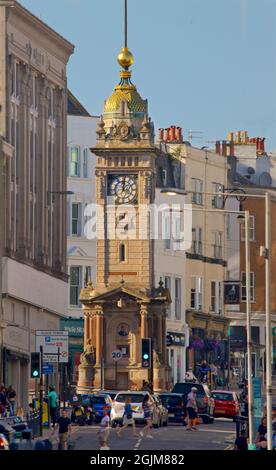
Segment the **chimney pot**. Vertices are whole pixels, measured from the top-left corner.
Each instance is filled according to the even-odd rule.
[[[164,129],[163,128],[159,128],[159,141],[163,141],[164,139]]]
[[[215,149],[216,147],[216,152],[217,154],[221,154],[221,148],[220,141],[216,141],[216,145]]]
[[[165,141],[168,142],[170,141],[170,128],[166,128],[165,131]]]
[[[223,140],[222,143],[222,156],[226,157],[227,155],[227,144],[225,140]]]

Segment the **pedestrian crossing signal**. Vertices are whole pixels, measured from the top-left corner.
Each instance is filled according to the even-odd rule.
[[[151,339],[149,338],[143,338],[142,341],[142,367],[145,368],[150,368],[151,366],[151,360],[152,356],[151,351]]]
[[[36,378],[34,379],[40,378],[41,374],[41,366],[40,353],[38,352],[32,352],[31,355],[31,378]]]

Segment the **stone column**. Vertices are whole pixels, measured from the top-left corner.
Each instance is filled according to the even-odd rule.
[[[89,323],[89,315],[90,314],[86,313],[84,315],[84,350],[85,350],[87,343],[88,339],[90,338]]]
[[[93,315],[92,312],[89,316],[89,339],[91,339],[93,345],[92,334],[93,336]]]
[[[101,362],[101,358],[103,353],[102,349],[103,347],[103,313],[102,309],[98,309],[96,312],[96,366],[100,366]]]
[[[148,338],[148,319],[149,317],[148,310],[147,306],[143,305],[142,304],[140,308],[141,322],[141,339],[144,338]]]

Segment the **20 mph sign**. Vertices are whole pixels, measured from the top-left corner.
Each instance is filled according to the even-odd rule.
[[[112,359],[115,361],[117,361],[121,359],[122,358],[122,354],[121,351],[117,350],[118,351],[113,351],[111,354]]]

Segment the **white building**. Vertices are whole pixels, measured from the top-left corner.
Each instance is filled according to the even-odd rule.
[[[85,224],[86,220],[85,215],[85,209],[87,205],[95,202],[95,156],[90,152],[90,148],[94,146],[96,141],[96,129],[98,118],[89,114],[72,94],[68,93],[67,150],[68,173],[67,182],[67,190],[75,193],[68,197],[67,206],[67,258],[69,279],[68,304],[67,315],[76,318],[82,317],[82,310],[79,301],[79,296],[81,288],[88,284],[89,278],[95,283],[96,250],[96,244],[95,240],[88,240],[84,233]]]

